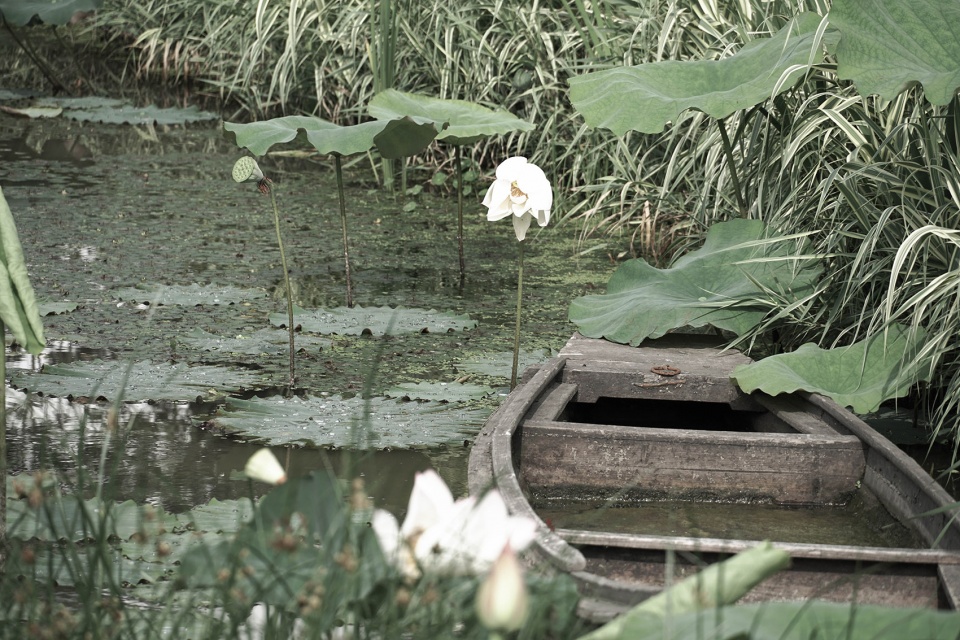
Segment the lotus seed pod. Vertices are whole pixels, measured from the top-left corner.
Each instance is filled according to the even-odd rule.
[[[256,162],[252,157],[247,156],[238,159],[233,168],[232,175],[233,179],[239,183],[250,181],[260,182],[264,179],[264,175]]]

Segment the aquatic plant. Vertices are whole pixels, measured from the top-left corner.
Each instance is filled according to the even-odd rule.
[[[346,307],[353,307],[345,200],[342,171],[342,157],[358,153],[364,153],[376,148],[384,158],[400,158],[418,153],[435,137],[444,124],[420,119],[403,117],[342,127],[318,118],[303,116],[289,116],[266,121],[243,124],[225,122],[224,129],[237,145],[246,148],[256,155],[263,155],[274,145],[304,139],[314,147],[318,153],[332,156],[334,160],[339,202],[345,269],[346,293]]]
[[[516,319],[510,389],[516,387],[518,368],[522,297],[524,245],[526,233],[534,216],[541,227],[548,225],[553,199],[552,186],[542,170],[522,157],[511,157],[501,163],[496,170],[496,178],[484,197],[483,205],[488,208],[487,220],[496,221],[508,216],[512,219],[515,233],[519,244]]]
[[[590,126],[606,127],[626,141],[629,131],[658,134],[668,122],[673,122],[658,153],[664,159],[656,172],[671,177],[670,190],[697,194],[690,208],[694,224],[705,228],[729,217],[731,210],[762,219],[785,235],[808,234],[812,242],[802,253],[828,265],[812,296],[769,286],[752,300],[767,311],[750,326],[740,327],[737,345],[757,345],[766,351],[788,351],[807,343],[840,349],[901,333],[894,323],[910,327],[907,341],[933,369],[931,385],[915,385],[931,373],[909,374],[911,367],[888,361],[891,388],[857,407],[903,393],[910,384],[931,418],[932,432],[960,434],[955,408],[960,402],[960,353],[951,337],[960,329],[955,290],[955,248],[947,238],[927,230],[958,227],[960,171],[956,162],[956,146],[960,7],[949,0],[924,0],[908,5],[894,1],[836,0],[825,14],[801,13],[772,35],[748,40],[735,54],[716,60],[673,60],[586,73],[571,79],[571,102]],[[922,262],[901,259],[921,237],[931,258]],[[824,388],[795,370],[789,377],[803,380],[805,390],[824,392]],[[848,389],[827,391],[839,401],[849,400]],[[717,132],[704,129],[711,117],[721,125]],[[848,373],[857,378],[859,365],[851,364]],[[905,34],[891,45],[890,32]],[[579,315],[582,299],[570,308]],[[752,302],[742,298],[730,307]],[[796,384],[786,379],[777,386]]]
[[[386,556],[408,578],[418,578],[423,572],[453,575],[475,575],[489,571],[506,546],[521,551],[534,540],[536,523],[529,518],[509,515],[504,501],[496,490],[489,491],[481,498],[470,496],[456,501],[441,477],[433,469],[417,473],[403,525],[399,527],[393,515],[383,510],[374,511],[371,522]]]
[[[292,390],[296,383],[295,362],[295,344],[294,340],[295,326],[293,322],[293,301],[292,290],[282,238],[279,211],[275,192],[271,187],[272,181],[264,175],[256,161],[250,157],[244,157],[237,160],[233,167],[232,174],[234,180],[239,183],[250,181],[256,182],[258,190],[264,194],[269,193],[273,209],[276,235],[281,258],[287,304],[289,345],[289,374],[288,387]]]
[[[270,449],[265,447],[259,450],[249,458],[244,468],[244,472],[250,479],[260,481],[268,484],[277,485],[283,484],[287,478],[286,472]]]
[[[453,145],[457,183],[458,226],[457,236],[460,282],[462,287],[465,277],[465,268],[463,226],[463,176],[461,150],[463,146],[475,144],[487,137],[533,130],[535,125],[520,119],[506,111],[488,109],[480,105],[461,100],[447,100],[398,91],[391,89],[376,94],[368,106],[368,112],[375,118],[388,120],[406,116],[432,120],[442,129],[436,137],[436,141]]]
[[[528,602],[529,596],[523,580],[523,571],[511,546],[507,544],[478,590],[476,601],[477,615],[482,625],[492,632],[491,640],[502,637],[500,633],[507,633],[520,630],[525,622],[529,607]]]
[[[6,426],[6,347],[5,332],[8,327],[16,341],[31,353],[39,354],[45,346],[45,339],[36,301],[27,271],[24,256],[12,214],[0,187],[0,348],[4,349],[0,356],[0,384],[4,385],[0,393],[0,575],[6,558],[6,525],[7,463]]]

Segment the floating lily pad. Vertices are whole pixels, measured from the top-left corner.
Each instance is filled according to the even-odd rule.
[[[656,269],[641,259],[630,260],[622,264],[610,279],[607,294],[579,297],[570,304],[569,316],[585,337],[600,338],[635,346],[645,339],[660,337],[673,329],[688,325],[695,327],[710,325],[740,334],[758,324],[770,309],[759,302],[768,296],[767,289],[797,300],[811,293],[820,271],[811,261],[799,262],[796,242],[785,238],[767,237],[764,222],[757,220],[734,220],[716,224],[710,228],[702,247],[681,257],[669,269]]]
[[[804,344],[793,352],[771,356],[752,364],[738,366],[730,375],[747,394],[759,389],[771,396],[801,390],[826,395],[841,405],[851,407],[856,413],[869,413],[877,410],[884,400],[905,396],[918,381],[929,381],[931,376],[929,357],[917,358],[923,344],[923,331],[911,332],[902,327],[894,325],[885,332],[880,332],[867,339],[845,347],[823,349],[812,343]]]
[[[103,0],[0,0],[0,12],[4,20],[15,26],[25,26],[35,17],[45,24],[52,25],[65,25],[70,21],[75,13],[85,11],[92,11],[98,8]]]
[[[173,529],[177,522],[176,517],[165,512],[161,509],[139,505],[131,501],[111,504],[108,513],[106,504],[95,497],[84,501],[73,495],[55,495],[44,498],[54,503],[52,509],[32,508],[26,500],[8,500],[8,535],[23,540],[36,539],[46,541],[65,541],[78,542],[94,539],[105,533],[107,538],[127,540],[136,535],[155,535],[164,530]]]
[[[233,533],[239,530],[244,523],[250,520],[253,512],[253,505],[249,499],[220,501],[214,498],[208,504],[195,507],[189,511],[178,516],[178,521],[194,532]]]
[[[145,361],[133,363],[127,376],[128,364],[113,361],[107,362],[98,360],[49,366],[44,366],[39,374],[16,373],[10,382],[17,388],[57,396],[77,396],[104,397],[110,400],[121,399],[128,402],[150,400],[193,401],[199,396],[209,399],[223,394],[262,386],[262,380],[254,373],[213,366],[191,366],[181,363],[174,364]]]
[[[251,333],[225,337],[213,335],[199,328],[195,328],[190,331],[177,337],[177,344],[183,344],[192,349],[224,354],[267,355],[287,354],[289,346],[288,332],[275,329],[262,329]],[[296,336],[295,349],[319,350],[326,348],[331,344],[331,340],[310,335],[300,334]]]
[[[435,382],[421,382],[417,383],[404,383],[396,386],[386,391],[385,396],[392,398],[398,398],[406,400],[418,400],[444,402],[459,402],[479,399],[494,393],[493,389],[485,386],[453,382],[449,383]]]
[[[98,96],[91,96],[75,97],[62,96],[58,97],[46,97],[37,101],[41,106],[56,107],[72,110],[97,109],[119,107],[125,104],[123,100],[115,98],[110,98]]]
[[[517,131],[529,131],[534,129],[534,125],[515,116],[507,111],[490,109],[474,103],[460,100],[447,100],[389,89],[378,94],[370,101],[368,108],[370,115],[380,120],[400,118],[406,116],[432,120],[440,124],[447,123],[447,127],[437,135],[437,139],[454,144],[470,144],[491,135],[506,134]]]
[[[501,352],[482,357],[473,358],[456,363],[455,366],[458,371],[480,375],[509,379],[511,374],[513,352]],[[523,372],[527,367],[545,362],[551,358],[553,354],[547,349],[528,351],[521,350],[518,357],[518,372]]]
[[[58,315],[74,311],[78,308],[79,303],[67,301],[57,302],[50,302],[42,301],[38,303],[38,308],[40,316]]]
[[[317,309],[309,310],[295,308],[294,321],[303,331],[322,334],[357,335],[365,334],[382,335],[396,335],[406,333],[438,333],[467,330],[476,327],[477,323],[466,314],[458,315],[451,312],[441,312],[430,310],[383,307],[375,307],[365,308],[357,306],[352,308],[342,307],[330,310]],[[288,318],[286,313],[277,313],[270,316],[271,323],[276,326],[286,326]]]
[[[58,107],[29,107],[17,108],[0,105],[0,111],[16,116],[24,117],[32,119],[53,118],[61,115],[62,109]]]
[[[246,289],[229,286],[220,286],[213,284],[201,285],[195,283],[188,286],[177,285],[147,284],[124,288],[114,292],[114,296],[119,299],[134,302],[162,305],[179,305],[188,306],[233,304],[265,297],[266,292],[256,289]]]
[[[401,402],[380,398],[370,399],[369,431],[359,425],[366,405],[362,398],[292,398],[272,397],[247,400],[228,398],[226,404],[207,425],[230,435],[242,436],[274,445],[295,444],[329,447],[371,448],[376,449],[422,448],[448,444],[459,444],[476,433],[490,412],[486,409],[464,408],[457,405],[432,402]]]
[[[960,4],[954,0],[836,0],[829,12],[830,23],[842,33],[836,49],[838,78],[852,80],[862,95],[879,94],[884,100],[891,100],[910,85],[922,84],[927,99],[933,104],[948,105],[960,86]]]
[[[220,118],[217,114],[200,110],[195,106],[183,108],[177,107],[161,108],[151,105],[144,107],[136,107],[129,105],[124,105],[113,107],[109,106],[85,109],[65,109],[63,115],[68,118],[82,122],[95,122],[113,124],[142,124],[175,125],[206,121],[212,121]]]

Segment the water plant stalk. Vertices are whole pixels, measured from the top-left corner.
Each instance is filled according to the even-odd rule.
[[[521,318],[522,296],[524,251],[525,240],[520,240],[519,245],[518,270],[516,313],[515,329],[510,387],[511,391],[516,387],[517,381],[519,353]]]
[[[0,349],[4,350],[0,354],[0,381],[2,381],[2,390],[0,390],[0,575],[5,575],[4,571],[7,552],[6,527],[6,512],[7,472],[6,419],[5,411],[6,391],[5,333],[4,323],[0,320]]]
[[[458,230],[457,235],[459,263],[459,277],[460,287],[463,287],[465,279],[464,235],[463,198],[463,176],[461,160],[461,149],[460,145],[455,145],[455,163],[457,175],[457,193],[458,215]]]
[[[348,245],[347,222],[345,207],[345,198],[343,181],[341,156],[338,154],[334,154],[336,176],[338,191],[342,232],[343,248],[345,264],[346,294],[346,305],[349,309],[353,307],[351,276]]]
[[[283,272],[286,292],[288,320],[289,352],[289,387],[292,389],[295,385],[296,380],[295,369],[295,355],[294,332],[293,307],[292,289],[290,281],[281,233],[279,211],[274,190],[269,188],[274,215],[275,227]]]

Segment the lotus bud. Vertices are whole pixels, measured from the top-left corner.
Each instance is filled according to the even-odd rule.
[[[528,612],[528,595],[521,567],[517,557],[508,543],[504,548],[487,577],[478,590],[476,601],[476,610],[481,623],[488,629],[495,632],[509,632],[518,630],[522,627]]]
[[[283,484],[287,478],[286,472],[270,449],[266,448],[262,448],[250,457],[247,462],[244,469],[245,474],[252,479],[275,485]]]

